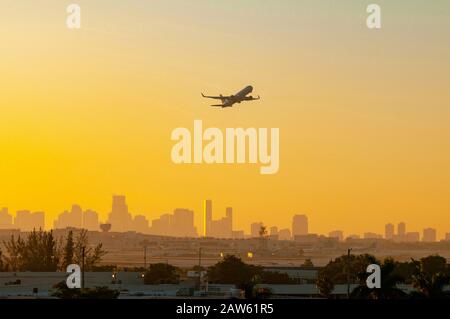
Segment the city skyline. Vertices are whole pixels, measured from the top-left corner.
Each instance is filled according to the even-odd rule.
[[[0,150],[0,205],[16,210],[45,211],[49,222],[75,202],[100,213],[101,220],[110,212],[109,196],[115,192],[130,196],[129,210],[151,220],[176,207],[190,207],[199,222],[202,212],[202,199],[216,198],[217,218],[222,218],[226,205],[233,204],[236,229],[248,229],[252,222],[260,220],[283,229],[290,228],[292,214],[307,212],[313,233],[327,233],[335,228],[352,233],[367,231],[382,233],[385,222],[407,220],[412,230],[427,227],[450,227],[450,125],[450,93],[447,88],[450,78],[449,42],[441,40],[450,37],[449,3],[411,0],[406,7],[395,1],[380,0],[385,24],[381,31],[366,28],[366,5],[349,1],[245,1],[235,10],[236,1],[215,2],[182,0],[121,3],[102,0],[82,2],[83,27],[72,31],[65,25],[66,9],[59,1],[0,1],[0,11],[8,18],[0,20],[8,50],[2,50]],[[226,128],[280,128],[280,166],[277,174],[261,176],[256,165],[174,164],[171,159],[171,132],[178,127],[190,127],[195,119],[202,120],[205,127]],[[261,94],[261,101],[223,110],[209,107],[199,93],[226,94],[250,84]]]
[[[259,231],[263,225],[266,229],[266,233],[269,238],[290,239],[308,236],[323,235],[343,241],[347,238],[381,238],[401,242],[416,242],[420,241],[431,242],[450,239],[450,231],[426,226],[418,230],[408,231],[406,223],[402,221],[396,225],[390,222],[383,225],[384,232],[375,232],[364,230],[358,233],[348,232],[343,229],[336,229],[323,233],[309,232],[309,217],[305,214],[293,214],[291,226],[283,228],[260,221],[252,222],[247,229],[238,229],[233,226],[234,215],[232,206],[226,207],[224,216],[218,219],[214,219],[213,201],[210,199],[204,200],[201,220],[195,222],[194,211],[186,208],[175,208],[172,213],[162,213],[157,218],[149,219],[143,214],[133,214],[129,211],[125,195],[113,195],[111,209],[106,218],[101,220],[98,212],[91,209],[83,210],[79,204],[73,204],[70,210],[63,211],[51,222],[52,227],[47,227],[48,223],[45,219],[45,212],[40,211],[18,210],[14,217],[9,211],[7,207],[0,208],[0,229],[10,229],[17,228],[23,231],[29,231],[40,228],[45,229],[83,228],[92,231],[100,231],[100,225],[108,223],[112,225],[111,231],[122,232],[130,231],[163,236],[190,237],[239,238],[260,237]]]

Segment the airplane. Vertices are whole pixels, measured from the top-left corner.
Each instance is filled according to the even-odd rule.
[[[248,101],[259,100],[260,96],[255,97],[251,96],[247,96],[253,91],[253,86],[248,86],[243,89],[234,95],[226,96],[221,95],[217,96],[207,96],[202,93],[203,98],[208,98],[221,100],[222,104],[218,104],[212,105],[210,106],[216,107],[220,107],[224,108],[227,107],[231,107],[236,103],[240,103],[243,101]]]

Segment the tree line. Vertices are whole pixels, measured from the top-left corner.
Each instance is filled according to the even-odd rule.
[[[24,238],[19,235],[17,239],[13,234],[8,241],[3,241],[4,253],[0,248],[0,271],[23,271],[42,272],[65,271],[68,265],[73,264],[82,265],[84,253],[84,266],[86,271],[93,270],[95,266],[99,263],[106,252],[102,247],[101,243],[95,246],[90,245],[88,240],[87,231],[82,229],[76,236],[70,230],[65,238],[56,239],[53,235],[53,231],[33,230]]]

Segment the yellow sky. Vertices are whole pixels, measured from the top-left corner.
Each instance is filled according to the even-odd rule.
[[[310,231],[322,233],[341,228],[347,234],[368,231],[383,232],[384,223],[406,221],[408,230],[420,231],[426,227],[437,227],[439,237],[450,230],[450,90],[450,43],[449,4],[436,5],[413,1],[415,8],[408,11],[399,3],[380,1],[383,12],[382,30],[368,30],[365,26],[365,3],[324,1],[282,1],[278,2],[230,1],[221,4],[210,1],[159,1],[145,2],[78,1],[82,9],[82,29],[69,31],[65,25],[65,4],[54,0],[42,1],[2,1],[0,25],[0,205],[15,211],[19,209],[45,210],[49,227],[56,215],[74,203],[97,210],[103,220],[109,211],[112,194],[126,194],[131,212],[153,219],[178,207],[194,208],[198,227],[203,199],[212,198],[215,218],[223,217],[227,205],[235,209],[235,228],[248,231],[250,222],[261,221],[270,226],[289,227],[293,213],[305,213],[310,217]],[[205,127],[280,127],[280,169],[277,175],[259,175],[259,165],[176,165],[171,162],[171,131],[178,126],[192,128],[194,119],[202,119]],[[251,83],[262,100],[227,109],[208,108],[209,102],[200,98],[200,92],[211,94],[232,94]]]

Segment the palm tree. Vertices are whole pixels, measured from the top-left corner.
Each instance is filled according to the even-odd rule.
[[[450,298],[450,293],[447,291],[443,291],[446,285],[450,284],[450,276],[442,272],[431,273],[427,273],[424,269],[423,263],[412,259],[412,261],[415,266],[415,273],[412,277],[412,281],[413,287],[417,289],[417,291],[412,292],[411,295],[414,298]]]
[[[406,293],[397,287],[397,284],[403,282],[404,278],[400,276],[395,274],[395,262],[392,258],[388,258],[384,260],[384,261],[380,268],[381,268],[381,288],[377,288],[373,289],[368,288],[366,283],[367,273],[360,274],[359,277],[361,282],[359,286],[354,289],[351,294],[351,298],[370,299],[398,299],[406,297]]]

